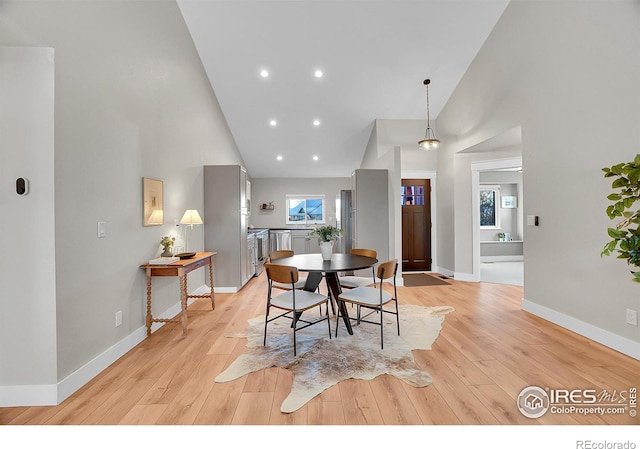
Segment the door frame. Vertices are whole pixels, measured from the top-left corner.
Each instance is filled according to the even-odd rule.
[[[471,163],[471,177],[472,197],[471,201],[472,207],[472,255],[473,259],[472,264],[472,282],[480,282],[481,278],[480,273],[480,202],[479,198],[480,194],[480,172],[485,171],[514,168],[523,166],[521,156],[509,158],[480,161]]]
[[[437,246],[436,242],[437,228],[437,206],[436,202],[437,174],[435,171],[421,170],[401,170],[401,179],[426,179],[430,180],[430,197],[431,231],[430,235],[431,243],[431,272],[439,272],[437,261]],[[402,210],[399,206],[398,211],[401,220],[402,218]],[[402,242],[402,226],[400,226],[400,242]],[[400,260],[402,260],[402,245],[400,245]],[[400,200],[399,196],[394,200],[399,204]],[[400,276],[402,276],[401,266],[399,266]]]

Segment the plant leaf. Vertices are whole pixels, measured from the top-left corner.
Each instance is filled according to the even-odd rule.
[[[614,228],[608,228],[608,233],[611,238],[617,239],[621,239],[627,236],[627,231],[625,230],[618,230]]]
[[[628,179],[624,177],[620,177],[615,180],[614,180],[612,184],[612,188],[619,188],[627,186],[629,183]]]

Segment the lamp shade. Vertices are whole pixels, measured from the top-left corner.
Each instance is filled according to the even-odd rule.
[[[197,210],[186,210],[181,220],[180,219],[180,224],[189,225],[191,225],[192,228],[194,224],[203,224],[203,222]]]

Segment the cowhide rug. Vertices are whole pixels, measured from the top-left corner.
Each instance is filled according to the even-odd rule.
[[[294,378],[291,392],[281,405],[281,411],[285,413],[294,412],[319,393],[345,379],[349,378],[370,380],[382,374],[392,375],[415,387],[423,387],[432,384],[432,377],[415,363],[412,353],[414,349],[428,350],[439,335],[445,315],[454,311],[453,307],[425,307],[413,305],[399,305],[401,336],[397,335],[395,316],[385,314],[384,349],[380,348],[380,326],[364,323],[353,327],[353,335],[348,334],[341,318],[336,339],[335,332],[336,321],[334,315],[330,317],[332,336],[329,340],[326,321],[296,332],[298,357],[293,356],[291,321],[284,317],[268,324],[267,345],[263,347],[264,316],[250,319],[245,333],[225,336],[236,338],[247,338],[246,350],[228,368],[216,377],[215,382],[229,382],[249,373],[274,366],[286,369],[293,373]],[[315,312],[307,311],[308,317],[318,314],[317,308]]]

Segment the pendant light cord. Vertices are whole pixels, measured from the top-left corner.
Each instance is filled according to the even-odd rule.
[[[426,79],[424,82],[424,83],[427,87],[426,86],[427,93],[426,97],[427,115],[427,128],[430,129],[430,122],[429,93],[429,89],[430,79]]]

